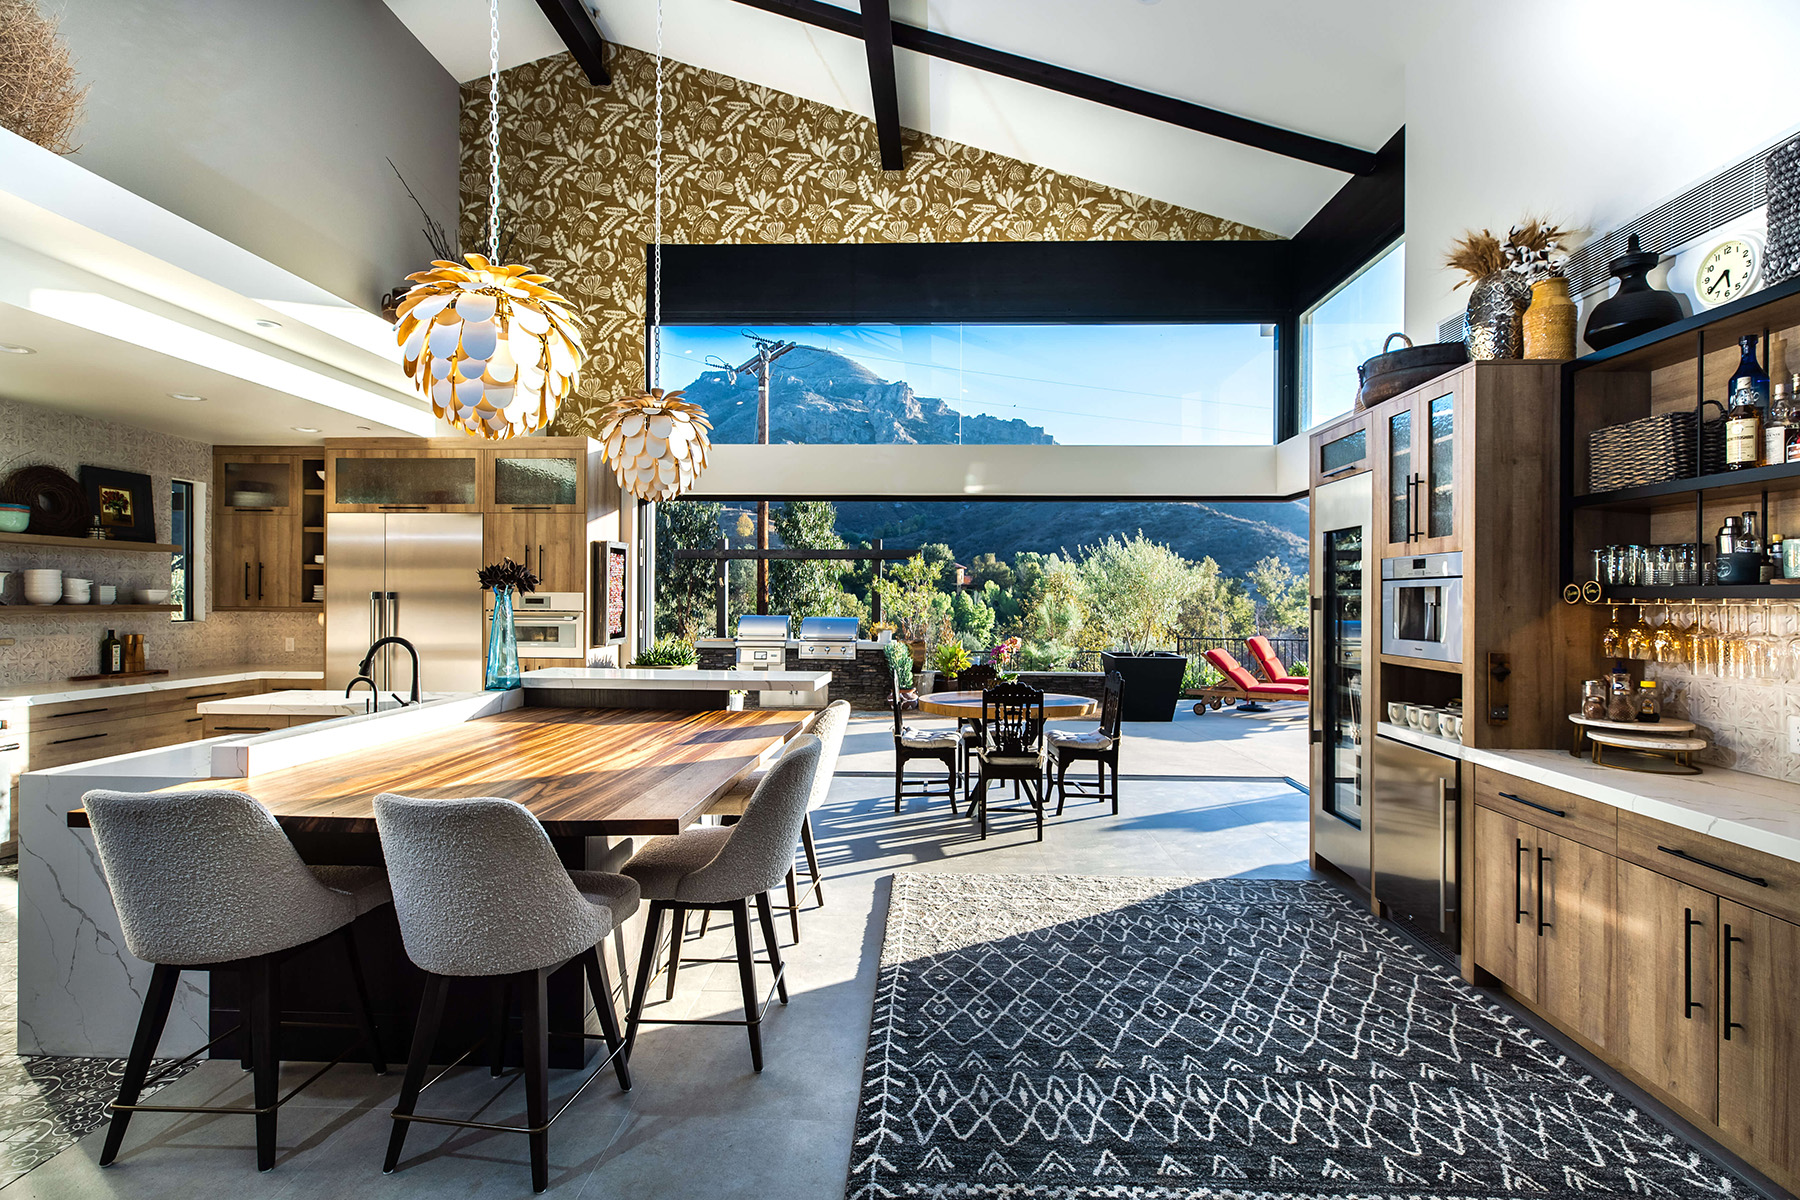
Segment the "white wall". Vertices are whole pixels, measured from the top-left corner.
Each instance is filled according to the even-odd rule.
[[[76,133],[79,164],[345,299],[367,307],[431,258],[419,216],[385,160],[390,156],[437,219],[454,229],[458,202],[458,87],[380,0],[301,0],[291,3],[236,0],[80,0],[53,5],[88,93],[86,122]]]
[[[1533,212],[1598,235],[1773,142],[1800,123],[1800,106],[1786,69],[1800,40],[1800,4],[1792,0],[1505,0],[1501,3],[1454,0],[1428,8],[1430,23],[1408,61],[1406,85],[1407,169],[1406,329],[1415,340],[1435,341],[1437,324],[1466,306],[1468,289],[1451,291],[1458,277],[1439,265],[1451,240],[1465,229],[1488,227],[1498,234]]]

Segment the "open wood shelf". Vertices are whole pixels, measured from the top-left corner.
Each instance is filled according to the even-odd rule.
[[[1649,371],[1693,359],[1696,353],[1695,335],[1704,330],[1708,350],[1716,350],[1731,345],[1741,336],[1800,324],[1800,276],[1752,293],[1730,303],[1700,312],[1615,346],[1575,359],[1568,366],[1568,370]]]
[[[185,547],[170,544],[77,538],[21,533],[0,532],[0,544],[83,550],[165,553],[180,553]]]
[[[1800,490],[1800,461],[1719,473],[1575,497],[1572,504],[1577,508],[1602,508],[1646,510],[1678,506],[1698,493],[1705,493],[1708,499],[1726,499],[1788,489]]]
[[[69,617],[80,616],[104,616],[112,614],[130,614],[169,613],[179,611],[177,606],[163,605],[114,604],[110,605],[87,604],[80,605],[58,603],[53,605],[11,604],[3,606],[7,617],[32,615]]]

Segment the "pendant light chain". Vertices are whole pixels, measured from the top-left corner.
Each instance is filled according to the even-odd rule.
[[[664,105],[663,0],[657,0],[655,38],[654,173],[652,320],[652,386],[660,386],[661,366],[662,234]]]
[[[499,0],[490,0],[490,68],[488,149],[490,160],[489,184],[488,255],[490,262],[498,263],[500,214],[499,87]]]

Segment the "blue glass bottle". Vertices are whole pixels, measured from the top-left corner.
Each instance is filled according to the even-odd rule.
[[[1729,383],[1727,409],[1744,403],[1753,404],[1764,414],[1768,412],[1770,392],[1770,378],[1757,361],[1757,335],[1749,334],[1739,338],[1741,361]]]
[[[490,627],[490,636],[486,662],[486,690],[510,690],[519,688],[522,682],[513,613],[512,588],[498,586],[494,591],[495,602]]]

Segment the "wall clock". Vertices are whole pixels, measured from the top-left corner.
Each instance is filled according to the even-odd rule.
[[[1734,237],[1717,244],[1702,258],[1696,271],[1695,288],[1697,297],[1706,307],[1715,307],[1735,299],[1749,291],[1760,270],[1760,255],[1755,244],[1745,237]]]

